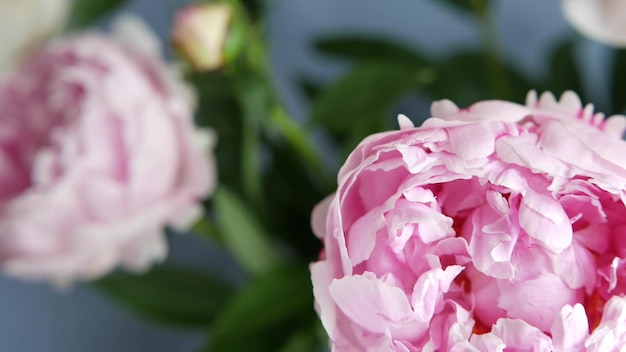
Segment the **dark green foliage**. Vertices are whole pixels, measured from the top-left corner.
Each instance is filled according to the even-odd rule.
[[[205,350],[210,352],[227,351],[271,350],[275,351],[286,342],[290,335],[301,329],[308,329],[316,319],[312,304],[313,300],[310,278],[306,263],[293,263],[274,270],[259,278],[238,293],[224,308],[211,326],[209,344]]]
[[[368,135],[376,132],[390,129],[392,119],[391,110],[399,99],[413,90],[421,86],[429,79],[428,72],[417,66],[410,66],[399,64],[391,65],[386,62],[368,62],[358,65],[347,74],[322,92],[313,104],[311,114],[311,122],[322,126],[335,137],[343,148],[344,156],[355,147],[358,142]]]
[[[611,89],[612,111],[609,113],[616,114],[622,114],[626,113],[626,52],[625,48],[620,50],[616,50],[613,65],[611,77],[612,78],[611,85]]]
[[[217,140],[215,151],[219,183],[226,186],[235,188],[239,187],[241,168],[240,160],[242,139],[242,112],[234,92],[233,83],[221,71],[202,74],[193,74],[189,78],[198,93],[199,106],[196,114],[198,125],[206,126],[214,130]]]
[[[208,326],[228,299],[232,296],[234,289],[230,283],[221,277],[213,277],[201,272],[187,268],[167,266],[157,266],[144,275],[138,275],[120,272],[114,273],[98,281],[94,284],[112,298],[134,311],[145,317],[169,324],[193,327],[201,327]]]
[[[583,94],[581,81],[577,63],[576,61],[575,42],[574,40],[567,40],[556,47],[550,58],[550,75],[547,80],[545,90],[551,91],[558,98],[565,90],[572,90],[581,96]]]
[[[74,0],[73,6],[67,26],[71,30],[82,28],[92,24],[125,3],[128,0]]]
[[[423,66],[426,62],[417,51],[413,50],[393,41],[381,38],[371,38],[359,36],[354,36],[344,35],[340,37],[333,37],[323,38],[316,41],[315,47],[318,51],[327,55],[362,61],[384,61],[392,63],[403,63],[406,65]]]

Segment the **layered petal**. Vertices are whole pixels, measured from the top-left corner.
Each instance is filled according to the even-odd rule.
[[[318,311],[331,338],[334,351],[579,351],[583,350],[608,351],[623,346],[620,309],[623,304],[626,249],[626,166],[621,155],[626,155],[626,143],[619,138],[625,117],[617,116],[607,120],[590,105],[585,106],[573,92],[566,92],[557,100],[552,94],[529,92],[525,106],[501,101],[483,101],[463,109],[446,99],[432,104],[432,117],[416,128],[404,117],[398,118],[402,129],[368,136],[350,155],[338,174],[338,189],[329,208],[323,202],[314,213],[314,232],[325,241],[320,261],[312,266]],[[322,214],[326,214],[326,227],[322,229]],[[322,267],[326,279],[318,279]]]
[[[211,192],[216,182],[212,149],[215,138],[210,132],[193,128],[194,93],[159,55],[160,44],[143,24],[135,19],[127,17],[116,22],[117,32],[123,39],[102,33],[88,33],[50,42],[3,80],[0,89],[0,152],[2,165],[10,166],[0,201],[0,265],[9,273],[22,278],[64,283],[102,276],[118,266],[137,271],[145,271],[153,262],[163,260],[167,254],[164,226],[186,230],[199,215],[199,201]]]

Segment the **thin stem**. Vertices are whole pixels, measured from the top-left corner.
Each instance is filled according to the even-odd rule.
[[[247,197],[256,205],[262,204],[263,194],[261,164],[261,126],[266,118],[267,111],[266,98],[263,91],[265,87],[259,86],[255,79],[244,79],[237,83],[237,90],[240,102],[243,109],[242,140],[241,153],[242,186]]]
[[[308,133],[303,129],[302,125],[292,119],[284,110],[280,104],[276,104],[271,112],[272,122],[281,133],[286,140],[299,155],[309,168],[313,172],[321,183],[325,185],[329,182],[328,175],[326,175],[323,161],[318,149]]]
[[[260,142],[260,137],[262,133],[272,134],[273,131],[278,131],[285,140],[296,152],[314,174],[317,179],[325,184],[328,178],[324,171],[323,159],[318,149],[302,125],[292,119],[283,108],[277,93],[272,84],[271,75],[266,44],[266,31],[262,24],[253,22],[246,16],[241,20],[245,21],[246,35],[248,44],[239,65],[235,65],[230,72],[233,77],[254,77],[250,80],[244,79],[239,85],[239,96],[244,108],[244,129],[242,151],[242,167],[244,186],[249,196],[260,199],[262,191],[260,177],[260,169],[255,166],[252,156]]]
[[[495,98],[511,99],[511,90],[507,71],[503,65],[499,53],[499,49],[497,31],[494,20],[492,11],[492,7],[489,1],[485,0],[472,0],[472,5],[476,16],[479,20],[484,37],[484,41],[486,53],[486,64],[490,87],[492,93]]]

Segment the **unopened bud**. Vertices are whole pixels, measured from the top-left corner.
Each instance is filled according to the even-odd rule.
[[[185,57],[196,70],[205,71],[221,68],[225,62],[225,47],[235,10],[227,4],[219,3],[204,3],[202,4],[195,4],[185,8],[178,12],[175,18],[172,38],[174,46],[179,53]]]

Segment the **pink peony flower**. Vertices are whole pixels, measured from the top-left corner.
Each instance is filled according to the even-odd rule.
[[[531,91],[525,106],[503,101],[483,101],[461,110],[448,100],[433,103],[432,117],[416,129],[404,115],[399,118],[401,130],[370,135],[352,152],[338,174],[338,190],[315,208],[312,219],[313,231],[325,242],[319,261],[310,265],[318,313],[336,351],[613,351],[614,346],[626,347],[626,224],[626,142],[620,140],[626,124],[623,115],[606,119],[590,105],[583,107],[577,95],[567,91],[559,101],[546,92],[539,98]]]
[[[140,24],[127,20],[120,22],[125,41],[97,33],[76,36],[52,42],[40,50],[0,84],[0,169],[2,173],[0,187],[0,267],[10,274],[21,278],[66,283],[78,279],[90,279],[103,275],[118,265],[134,270],[145,270],[153,261],[164,259],[167,250],[163,230],[164,226],[187,227],[199,212],[198,201],[212,190],[214,179],[214,168],[208,150],[209,134],[194,130],[192,119],[194,102],[192,93],[158,56],[158,43]]]

